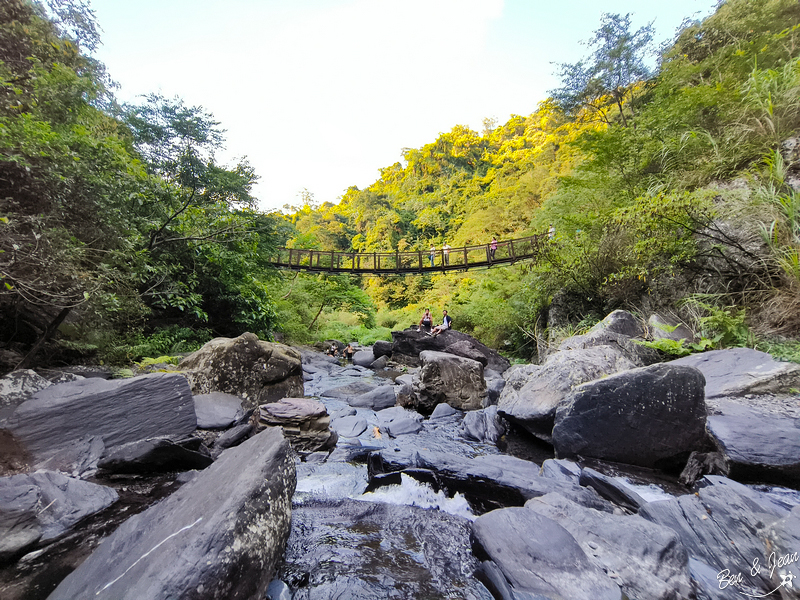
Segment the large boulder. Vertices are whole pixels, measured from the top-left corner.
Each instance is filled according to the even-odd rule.
[[[484,553],[496,564],[515,592],[527,593],[529,598],[568,598],[572,600],[621,600],[622,596],[619,586],[588,558],[574,537],[563,526],[529,508],[515,507],[492,511],[479,517],[473,524],[474,538]]]
[[[22,474],[0,478],[0,561],[10,558],[40,543],[52,542],[65,534],[83,519],[104,509],[118,500],[118,493],[110,488],[81,480],[69,478],[59,473],[48,471],[41,471],[33,474]]]
[[[688,356],[670,362],[670,364],[695,367],[704,375],[706,382],[705,392],[707,398],[736,397],[751,394],[790,394],[792,389],[800,388],[800,364],[776,361],[769,354],[748,348],[734,348],[711,351]]]
[[[392,342],[387,341],[383,340],[378,340],[374,342],[372,348],[373,354],[376,359],[385,356],[391,357],[392,351]]]
[[[196,428],[196,419],[192,394],[184,377],[176,374],[153,374],[125,380],[108,380],[92,378],[52,386],[38,392],[29,400],[20,405],[6,423],[7,427],[25,450],[32,456],[34,463],[53,469],[73,471],[76,464],[83,463],[82,449],[87,449],[87,455],[96,460],[103,450],[153,437],[166,436],[178,439],[192,433]],[[79,471],[92,468],[92,464],[81,464]]]
[[[785,485],[800,483],[800,421],[768,413],[730,401],[719,402],[714,414],[707,417],[707,429],[723,460],[728,476],[738,481],[773,482]]]
[[[473,360],[437,351],[423,351],[420,355],[422,366],[414,380],[413,387],[414,393],[411,407],[425,414],[430,414],[438,403],[446,403],[459,410],[476,410],[482,408],[487,395],[487,388],[483,373],[483,364]]]
[[[194,394],[206,394],[212,392],[223,392],[241,397],[246,410],[265,403],[273,402],[285,397],[303,396],[304,387],[300,352],[288,346],[259,340],[253,333],[246,333],[236,338],[217,338],[210,341],[197,351],[182,360],[177,367],[185,373]]]
[[[690,597],[692,589],[687,552],[672,529],[650,522],[638,516],[627,516],[612,514],[583,507],[557,494],[553,493],[527,501],[525,507],[556,522],[567,530],[575,539],[590,561],[605,572],[614,574],[617,582],[628,597],[652,600],[680,600]]]
[[[457,354],[469,358],[473,358],[476,352],[487,358],[485,366],[501,373],[505,372],[510,366],[509,361],[493,350],[468,335],[455,330],[447,330],[436,336],[432,336],[424,332],[418,332],[415,327],[401,331],[393,331],[392,358],[395,362],[412,366],[417,366],[421,364],[420,354],[427,350]],[[453,347],[453,352],[448,351],[448,347]]]
[[[542,366],[533,366],[515,371],[512,377],[506,378],[506,386],[500,396],[497,404],[500,415],[520,425],[536,436],[548,442],[552,439],[552,432],[557,408],[567,397],[575,387],[587,382],[622,371],[636,368],[634,364],[618,350],[610,346],[603,345],[579,350],[563,350],[550,355]]]
[[[557,412],[553,432],[553,444],[559,457],[590,457],[646,467],[672,466],[685,463],[691,451],[702,448],[705,437],[706,408],[704,398],[704,378],[696,368],[659,364],[620,373],[582,385],[573,392]]]
[[[645,366],[656,363],[661,361],[659,353],[655,349],[642,345],[629,336],[608,329],[602,328],[583,335],[572,336],[561,343],[558,350],[577,350],[600,346],[610,346],[623,355],[637,366]]]
[[[591,328],[590,332],[595,332],[600,330],[604,330],[624,335],[633,338],[643,338],[645,331],[641,322],[629,312],[622,310],[615,310]]]
[[[695,338],[694,334],[686,325],[675,319],[665,316],[657,314],[652,314],[648,320],[648,324],[650,335],[654,340],[665,339],[676,341],[686,340],[691,341]]]
[[[225,451],[214,464],[160,503],[130,518],[100,544],[93,554],[65,579],[50,596],[48,600],[71,600],[90,597],[99,600],[140,600],[146,598],[187,598],[225,600],[232,598],[263,598],[284,551],[290,528],[291,500],[296,484],[294,462],[288,445],[278,428],[263,431],[238,447]]]
[[[316,400],[308,398],[284,398],[278,402],[262,405],[259,409],[259,425],[265,427],[282,427],[284,433],[295,450],[301,452],[311,452],[334,447],[338,437],[335,431],[330,429],[330,417],[324,404]]]

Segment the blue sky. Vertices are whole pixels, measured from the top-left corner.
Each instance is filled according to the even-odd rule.
[[[402,147],[420,147],[460,123],[479,131],[486,116],[503,123],[512,114],[529,115],[556,85],[553,63],[575,62],[588,52],[581,42],[590,38],[603,13],[631,13],[635,28],[653,21],[658,42],[671,38],[684,17],[704,17],[713,11],[717,0],[683,0],[644,2],[640,0],[290,0],[90,0],[102,30],[102,45],[94,55],[105,63],[123,101],[135,101],[138,95],[154,92],[180,97],[211,112],[226,131],[226,148],[217,158],[227,165],[245,155],[261,178],[254,191],[264,211],[298,203],[301,190],[309,190],[317,202],[336,201],[351,184],[363,188],[379,178],[379,169],[400,161]]]

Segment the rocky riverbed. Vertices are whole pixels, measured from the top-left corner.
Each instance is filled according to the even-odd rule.
[[[800,551],[800,439],[797,365],[778,363],[755,351],[719,351],[665,364],[633,341],[640,335],[626,315],[615,314],[593,333],[568,340],[541,365],[511,366],[496,353],[454,330],[434,339],[411,330],[395,333],[394,343],[361,350],[350,365],[309,349],[271,348],[249,338],[214,343],[211,354],[186,361],[190,374],[161,373],[115,382],[77,380],[55,386],[32,377],[23,389],[22,377],[4,379],[4,472],[0,482],[0,594],[4,599],[67,598],[421,598],[591,598],[640,599],[798,597],[791,579],[800,573],[793,557]],[[214,361],[247,381],[224,378],[224,389],[214,389]]]

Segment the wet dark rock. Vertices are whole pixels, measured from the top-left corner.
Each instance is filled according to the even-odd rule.
[[[194,394],[204,394],[212,392],[221,392],[241,397],[245,408],[253,408],[264,403],[273,402],[285,397],[302,396],[304,392],[300,352],[288,346],[259,340],[253,333],[246,333],[236,338],[216,338],[205,344],[202,348],[183,359],[178,367],[187,376]]]
[[[800,505],[794,507],[790,513],[781,519],[772,523],[764,533],[765,551],[766,559],[760,562],[766,574],[770,568],[774,566],[771,576],[772,589],[783,585],[783,597],[791,598],[793,593],[796,599],[798,591],[790,592],[786,589],[785,582],[798,576],[798,564],[797,559],[800,546]]]
[[[354,407],[358,407],[369,408],[376,411],[395,406],[397,399],[394,385],[383,385],[359,395],[348,399],[348,403]]]
[[[581,456],[646,467],[683,465],[692,451],[704,448],[706,412],[703,389],[705,379],[696,368],[660,364],[632,370],[582,385],[569,395],[557,412],[553,432],[553,444],[559,458]]]
[[[485,409],[467,412],[464,416],[460,430],[465,438],[481,442],[493,444],[497,444],[502,436],[506,431],[506,426],[502,419],[498,414],[496,406],[490,406]]]
[[[590,489],[539,476],[540,467],[536,463],[505,455],[496,454],[472,456],[460,456],[451,452],[428,449],[431,445],[427,441],[383,450],[370,456],[370,474],[400,471],[411,473],[417,469],[425,469],[436,473],[437,481],[451,493],[460,492],[467,496],[478,508],[489,510],[504,506],[520,506],[528,499],[553,492],[559,492],[582,505],[610,512],[614,508]]]
[[[542,366],[520,369],[506,379],[507,384],[498,401],[498,408],[501,415],[520,425],[539,438],[549,442],[552,438],[552,432],[557,408],[578,385],[622,371],[630,370],[636,366],[620,352],[609,346],[599,346],[584,349],[560,351],[550,355]]]
[[[470,521],[438,511],[379,503],[340,500],[331,502],[307,502],[293,508],[291,533],[284,562],[277,576],[292,587],[294,600],[346,598],[350,600],[374,600],[378,598],[443,598],[481,600],[492,600],[492,596],[477,579],[471,576],[478,564],[470,549]]]
[[[223,429],[230,426],[244,414],[241,400],[238,396],[217,392],[193,396],[197,418],[197,427],[203,429]]]
[[[409,404],[404,405],[429,415],[438,404],[445,403],[459,410],[476,410],[483,407],[487,396],[486,383],[483,376],[483,366],[477,361],[442,352],[424,351],[419,355],[423,365],[413,380],[413,394]]]
[[[155,472],[170,472],[203,469],[210,465],[213,461],[207,450],[203,452],[191,448],[191,441],[187,443],[165,437],[159,437],[117,446],[103,455],[98,462],[98,469],[108,473],[147,474]]]
[[[741,481],[768,481],[784,485],[789,484],[800,484],[800,422],[767,413],[733,402],[723,402],[717,405],[716,414],[709,415],[707,429],[727,468],[727,475],[733,479]]]
[[[637,366],[646,366],[662,361],[658,351],[638,343],[628,336],[608,329],[598,329],[584,335],[573,336],[563,341],[559,346],[558,351],[583,349],[601,346],[610,346],[616,350]]]
[[[589,333],[604,330],[624,335],[631,338],[644,337],[645,331],[641,322],[629,312],[622,310],[615,310],[608,315],[601,321],[592,327]]]
[[[590,561],[613,579],[630,598],[646,598],[650,600],[680,600],[689,598],[692,590],[688,562],[688,554],[673,530],[650,522],[638,516],[627,516],[611,514],[580,506],[555,493],[527,501],[525,507],[556,522],[567,530],[577,542]]]
[[[185,597],[188,590],[198,598],[218,599],[263,597],[281,558],[289,532],[291,517],[290,502],[295,486],[295,471],[288,444],[278,429],[271,429],[255,436],[240,446],[228,450],[211,466],[162,502],[129,519],[104,541],[84,563],[64,580],[50,596],[50,600],[85,598],[124,600],[128,599]]]
[[[379,358],[383,356],[391,357],[392,353],[392,342],[387,341],[383,340],[378,340],[374,342],[372,348],[373,354],[375,358]]]
[[[464,349],[469,345],[470,353],[477,351],[485,357],[487,361],[486,366],[500,373],[506,372],[510,365],[509,361],[496,352],[469,336],[456,330],[447,330],[437,336],[431,336],[423,332],[417,332],[416,327],[400,331],[393,331],[392,357],[395,362],[412,366],[420,366],[420,353],[427,350],[442,352],[447,352],[447,347],[457,343],[461,344],[456,347]]]
[[[700,478],[705,475],[720,475],[727,476],[729,473],[729,466],[726,462],[724,456],[718,452],[698,452],[696,451],[691,453],[684,468],[681,473],[679,479],[682,484],[690,487]]]
[[[117,446],[159,436],[182,438],[196,430],[196,420],[192,395],[184,377],[173,374],[154,374],[125,380],[107,380],[93,378],[52,386],[36,393],[32,398],[19,406],[5,424],[37,464],[68,471],[74,470],[87,454],[78,449],[86,448],[89,455],[99,457],[98,446],[109,451]],[[91,469],[91,464],[80,464],[80,471]]]
[[[8,559],[29,549],[37,544],[49,543],[64,535],[83,519],[104,509],[118,500],[118,494],[113,489],[85,481],[69,478],[53,471],[41,471],[33,474],[21,474],[0,478],[0,561]]]
[[[690,366],[698,369],[704,375],[706,382],[705,392],[707,398],[742,396],[748,394],[790,393],[790,389],[800,387],[800,364],[776,361],[769,354],[748,348],[733,348],[695,354],[672,361],[667,364]]]
[[[249,438],[255,429],[254,425],[250,423],[242,423],[231,428],[223,433],[214,441],[212,453],[212,457],[216,458],[222,451],[228,448],[236,446]]]
[[[329,449],[334,447],[338,437],[336,433],[330,429],[330,419],[325,406],[321,402],[308,398],[285,398],[277,402],[259,406],[260,414],[258,421],[260,427],[281,427],[295,450],[301,452],[312,452],[323,449]]]
[[[474,538],[484,554],[497,565],[513,589],[540,595],[546,598],[568,598],[572,600],[621,600],[622,596],[619,586],[591,562],[572,535],[558,523],[527,508],[507,508],[494,511],[481,516],[473,523]]]
[[[581,471],[579,479],[580,485],[592,488],[602,497],[608,500],[614,504],[635,513],[647,502],[640,495],[614,478],[604,475],[593,469],[585,467]]]

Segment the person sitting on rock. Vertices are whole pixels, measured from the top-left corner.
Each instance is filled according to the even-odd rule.
[[[438,335],[444,331],[452,328],[452,318],[448,316],[447,310],[443,310],[443,321],[441,325],[434,327],[429,335],[434,336]]]
[[[421,331],[424,329],[426,333],[430,332],[433,323],[433,319],[429,308],[426,308],[421,320],[420,320],[417,331]]]
[[[328,356],[334,357],[338,357],[339,353],[338,348],[335,344],[333,345],[332,345],[328,352],[327,351]]]

